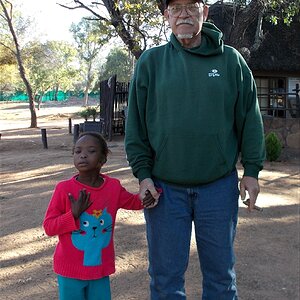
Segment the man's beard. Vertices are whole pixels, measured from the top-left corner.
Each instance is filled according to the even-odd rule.
[[[175,36],[179,39],[192,39],[194,35],[193,33],[179,33]],[[190,19],[180,19],[176,22],[176,26],[183,24],[194,25],[194,22]]]
[[[194,35],[193,33],[187,33],[181,34],[182,33],[178,34],[175,36],[179,39],[192,39]]]

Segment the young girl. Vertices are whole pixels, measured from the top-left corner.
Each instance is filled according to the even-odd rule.
[[[83,132],[74,146],[74,164],[79,173],[68,180],[62,181],[57,184],[48,207],[43,224],[46,234],[50,236],[58,235],[59,241],[55,249],[53,265],[54,271],[58,276],[59,296],[61,300],[111,300],[109,275],[115,273],[115,258],[113,240],[113,236],[116,214],[119,208],[135,210],[151,207],[156,202],[149,192],[142,200],[138,195],[131,194],[123,187],[118,180],[100,173],[101,168],[106,161],[109,152],[106,142],[100,134],[93,132]]]

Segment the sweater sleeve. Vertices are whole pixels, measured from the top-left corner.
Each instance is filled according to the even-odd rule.
[[[258,178],[259,171],[263,169],[263,163],[265,159],[265,147],[263,123],[258,102],[255,82],[251,72],[245,63],[242,62],[242,70],[238,101],[236,108],[236,121],[237,131],[241,156],[241,162],[244,168],[244,176],[248,176]]]
[[[151,178],[153,162],[153,155],[151,146],[148,137],[146,123],[146,119],[147,91],[146,78],[144,77],[147,72],[146,70],[142,70],[138,61],[136,68],[134,77],[130,85],[128,111],[128,116],[126,122],[126,126],[125,145],[128,162],[132,169],[133,175],[139,179],[140,181],[146,178]],[[144,76],[139,75],[144,74]]]
[[[120,194],[119,199],[119,204],[120,208],[131,210],[139,210],[144,208],[138,194],[133,194],[129,192],[123,187],[121,186]]]
[[[75,221],[70,206],[67,201],[69,201],[67,193],[64,193],[61,189],[59,184],[55,189],[46,212],[45,217],[43,222],[43,226],[45,231],[48,236],[52,236],[59,235],[77,230],[79,229],[79,221]]]

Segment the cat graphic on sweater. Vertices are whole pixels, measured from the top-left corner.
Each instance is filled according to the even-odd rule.
[[[72,242],[75,247],[79,250],[84,251],[84,257],[83,266],[97,266],[102,264],[102,249],[108,246],[110,242],[112,233],[112,219],[111,215],[107,211],[107,207],[103,210],[94,210],[92,215],[85,212],[81,214],[80,219],[80,229],[72,232]]]

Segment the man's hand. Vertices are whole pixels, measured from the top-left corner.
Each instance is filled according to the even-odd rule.
[[[68,194],[69,199],[71,203],[71,207],[72,213],[75,219],[78,219],[81,214],[82,213],[89,208],[92,203],[89,199],[90,199],[90,193],[86,193],[86,190],[84,189],[79,192],[79,196],[77,200],[75,200],[73,196],[70,194]]]
[[[146,178],[140,182],[140,186],[139,195],[143,202],[143,205],[147,208],[152,208],[157,205],[160,194],[156,189],[153,182],[151,178]]]
[[[142,200],[143,206],[146,208],[152,208],[157,205],[158,202],[152,195],[149,191],[149,190],[146,191],[146,195]]]
[[[250,213],[254,208],[258,194],[260,191],[260,187],[257,179],[253,177],[248,176],[244,176],[241,180],[240,185],[240,195],[242,200],[245,200],[246,196],[246,191],[248,191],[249,198],[249,202],[248,209]]]

